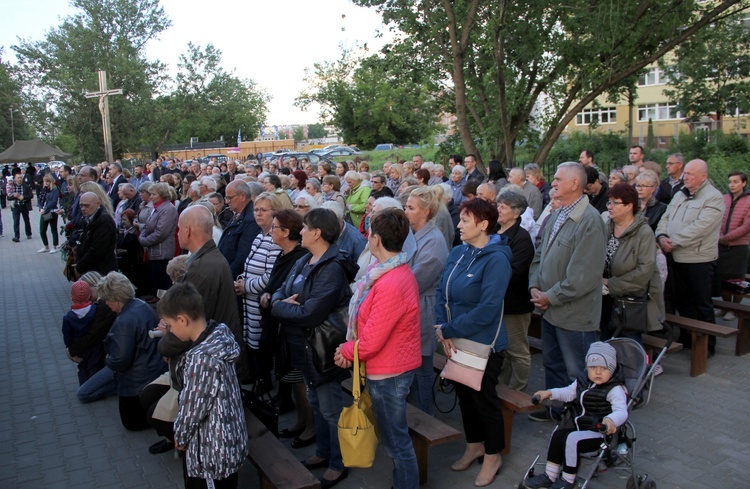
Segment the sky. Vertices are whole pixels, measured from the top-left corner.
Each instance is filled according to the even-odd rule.
[[[240,77],[252,79],[271,96],[266,121],[268,125],[310,124],[318,122],[318,111],[315,107],[305,112],[293,106],[294,100],[306,87],[305,68],[312,70],[314,63],[339,59],[342,45],[348,47],[367,45],[373,53],[385,43],[384,38],[378,38],[378,32],[388,33],[375,10],[356,6],[348,0],[286,0],[280,1],[202,0],[161,0],[161,4],[173,25],[147,46],[146,55],[151,60],[157,59],[168,65],[171,73],[175,73],[179,56],[187,51],[188,42],[203,46],[210,43],[222,51],[222,68]],[[63,19],[76,13],[66,0],[0,0],[0,44],[4,49],[2,59],[15,62],[11,46],[18,43],[18,38],[41,41],[49,30],[60,25]]]

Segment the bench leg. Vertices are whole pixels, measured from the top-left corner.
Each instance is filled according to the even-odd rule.
[[[703,374],[707,371],[708,346],[708,335],[702,334],[695,332],[691,332],[692,339],[691,362],[691,369],[690,374],[692,378]]]
[[[503,417],[505,440],[505,449],[501,451],[501,455],[506,455],[510,453],[511,447],[511,443],[513,427],[514,416],[514,412],[510,409],[504,406],[501,406],[501,409]]]
[[[428,477],[428,446],[426,441],[412,434],[411,437],[417,461],[419,473],[419,481],[420,485],[426,484]]]
[[[750,322],[746,321],[747,317],[743,314],[737,316],[738,335],[736,341],[735,355],[738,356],[744,355],[750,352]]]

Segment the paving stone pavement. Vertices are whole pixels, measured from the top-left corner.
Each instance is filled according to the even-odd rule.
[[[2,210],[5,237],[0,238],[0,317],[6,339],[0,343],[0,392],[4,393],[0,408],[0,488],[182,488],[181,463],[170,453],[154,456],[146,448],[159,439],[152,431],[127,432],[120,424],[116,397],[89,404],[78,403],[75,393],[78,386],[75,365],[66,358],[60,330],[62,316],[69,308],[69,284],[62,275],[62,262],[59,255],[39,254],[38,224],[33,223],[34,239],[12,243],[12,221],[9,209]],[[750,411],[750,355],[734,357],[734,339],[717,339],[717,355],[709,361],[707,373],[697,378],[689,378],[689,351],[667,355],[662,363],[666,374],[657,378],[651,404],[630,414],[637,430],[636,466],[639,473],[646,473],[662,488],[678,489],[729,488],[750,488],[750,431],[747,427],[747,415]],[[538,452],[544,451],[552,424],[531,422],[523,415],[516,415],[511,454],[505,457],[502,471],[490,487],[515,488]],[[462,442],[454,442],[429,449],[430,478],[425,489],[472,487],[480,466],[476,465],[465,472],[452,472],[448,466],[462,453]],[[352,469],[348,478],[339,485],[342,489],[390,487],[392,465],[381,449],[373,469]],[[610,470],[588,485],[593,489],[625,487],[628,474]],[[240,472],[240,488],[259,488],[257,473],[249,461]],[[540,355],[533,356],[529,393],[542,387],[543,373]],[[447,423],[461,428],[457,406],[451,413],[436,415]],[[436,401],[443,410],[449,408],[454,398],[446,394],[436,393]],[[313,446],[297,452],[300,460],[314,452]],[[282,427],[292,424],[291,414],[282,417]]]

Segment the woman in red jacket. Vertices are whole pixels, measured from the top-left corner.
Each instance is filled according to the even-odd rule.
[[[716,276],[720,285],[724,280],[733,279],[745,279],[748,263],[748,252],[750,248],[750,192],[747,187],[747,175],[739,171],[732,171],[728,176],[730,193],[723,195],[726,208],[720,230],[719,247],[719,256]],[[723,299],[727,301],[733,300],[731,293],[722,291]],[[735,320],[735,315],[731,312],[724,314],[724,320]],[[743,296],[735,296],[734,300],[739,303]]]
[[[419,485],[418,467],[414,450],[409,436],[406,414],[406,399],[417,368],[421,365],[419,294],[418,285],[401,249],[409,231],[409,222],[402,209],[384,209],[371,217],[369,242],[370,252],[378,259],[357,284],[350,304],[348,341],[337,349],[335,359],[338,365],[344,368],[351,367],[355,340],[359,340],[359,359],[366,364],[366,375],[379,431],[380,441],[393,461],[393,487],[397,489],[417,489]],[[401,304],[396,309],[392,304]]]

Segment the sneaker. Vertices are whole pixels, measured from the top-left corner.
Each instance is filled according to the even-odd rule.
[[[738,318],[736,316],[732,311],[728,312],[724,315],[723,320],[728,321],[732,321]]]
[[[27,237],[28,240],[31,240],[32,238],[31,234],[30,236],[29,234]]]
[[[19,238],[18,237],[14,237],[13,239],[12,237],[12,241],[16,243],[20,242]]]
[[[664,371],[661,365],[659,364],[657,364],[654,368],[654,374],[653,372],[654,377],[656,377],[664,373]]]
[[[50,250],[50,254],[54,254],[59,252],[59,248],[54,248]]]
[[[566,481],[561,477],[560,477],[551,485],[549,489],[575,489],[577,486],[575,482],[571,483]]]
[[[549,422],[553,421],[552,417],[548,409],[544,409],[537,411],[533,412],[528,415],[528,419],[535,422]]]
[[[37,253],[48,253],[50,251],[48,247],[47,249],[46,247],[38,250]]]
[[[527,489],[533,489],[550,488],[553,484],[546,473],[542,473],[531,478],[527,478],[523,483],[523,487]]]
[[[715,317],[721,317],[723,314],[724,316],[724,311],[721,309],[716,308],[715,307],[714,312]]]

